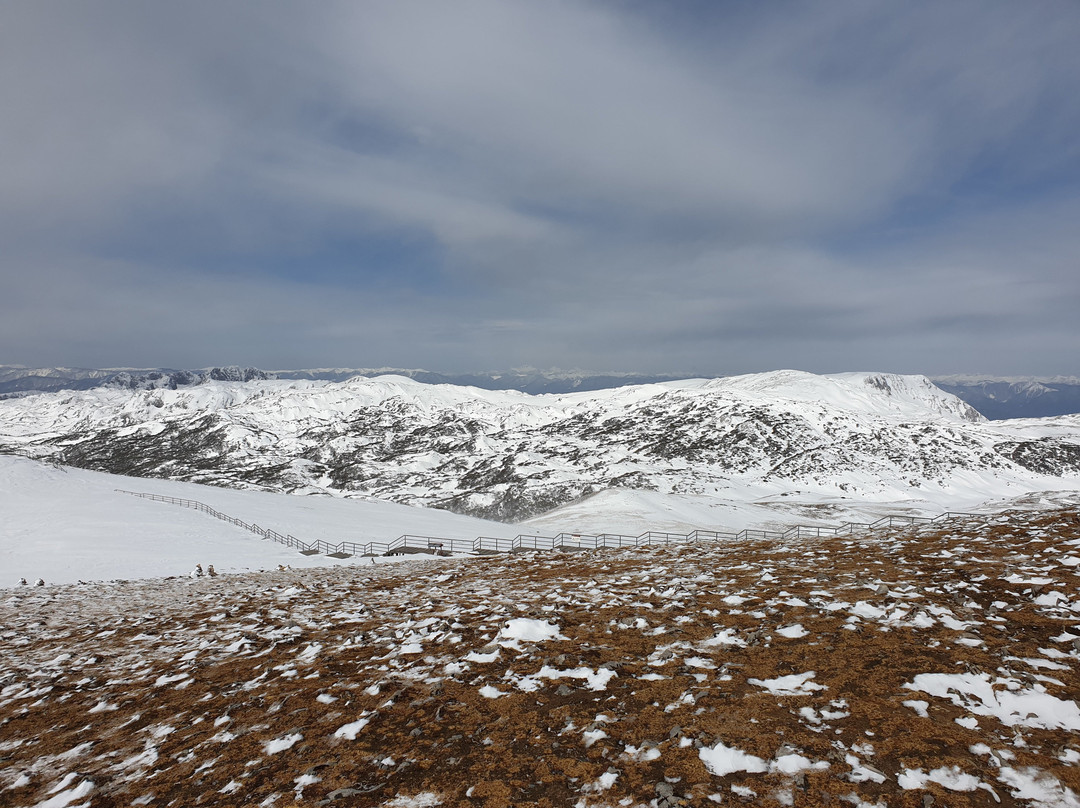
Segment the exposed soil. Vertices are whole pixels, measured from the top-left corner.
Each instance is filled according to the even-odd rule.
[[[1001,514],[985,521],[789,543],[710,543],[644,549],[406,562],[396,565],[16,589],[0,593],[0,805],[44,806],[416,806],[771,805],[893,806],[1080,805],[1080,517],[1073,511]],[[559,637],[530,640],[529,633],[557,625]],[[744,768],[717,774],[734,759]]]

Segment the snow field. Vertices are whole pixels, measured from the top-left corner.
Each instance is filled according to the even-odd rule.
[[[21,577],[32,583],[40,577],[50,584],[68,584],[83,580],[134,579],[188,574],[197,564],[214,564],[218,572],[272,570],[281,565],[296,568],[393,562],[391,557],[336,559],[321,555],[308,556],[191,509],[132,497],[115,489],[131,489],[203,502],[229,515],[308,540],[387,541],[406,533],[472,539],[479,535],[511,537],[520,531],[510,526],[440,511],[369,500],[294,496],[253,491],[239,491],[169,480],[137,479],[41,463],[17,457],[0,455],[0,588],[14,586]]]

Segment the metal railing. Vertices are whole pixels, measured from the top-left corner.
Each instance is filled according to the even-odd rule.
[[[871,532],[900,526],[935,525],[952,519],[986,519],[993,515],[964,512],[947,512],[934,517],[887,516],[870,523],[845,522],[835,527],[796,525],[781,531],[750,529],[735,531],[696,530],[686,534],[652,531],[638,535],[561,533],[555,536],[524,534],[511,538],[481,536],[471,540],[406,534],[388,542],[371,541],[362,542],[341,541],[335,544],[319,539],[307,541],[233,517],[196,500],[116,489],[120,493],[194,509],[306,554],[321,554],[338,557],[413,554],[447,555],[458,554],[489,554],[540,551],[570,551],[665,545],[706,541],[784,540],[835,537]]]

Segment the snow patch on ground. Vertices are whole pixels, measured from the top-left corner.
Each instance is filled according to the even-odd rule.
[[[813,692],[828,689],[824,686],[812,681],[817,674],[813,671],[795,674],[764,680],[753,678],[748,679],[749,683],[766,690],[776,695],[785,695],[789,696],[806,695]]]
[[[1014,683],[1003,679],[991,680],[988,674],[952,674],[930,673],[917,675],[911,683],[907,683],[903,687],[946,699],[978,715],[994,716],[1007,726],[1019,726],[1080,731],[1080,708],[1074,701],[1061,699],[1035,689],[1004,689],[993,686]]]
[[[744,752],[734,747],[729,747],[720,741],[710,747],[704,747],[699,750],[699,756],[707,768],[713,775],[722,776],[741,771],[746,772],[766,772],[769,767],[767,762],[761,758]]]

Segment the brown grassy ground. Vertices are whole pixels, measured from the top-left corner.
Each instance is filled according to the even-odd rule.
[[[845,539],[806,540],[789,545],[712,543],[653,549],[408,562],[399,565],[9,590],[0,597],[0,806],[180,806],[403,805],[534,806],[775,804],[850,806],[1080,805],[1080,676],[1080,525],[1074,512],[1007,513],[989,520]],[[963,674],[995,695],[922,692],[913,685],[916,675]],[[728,747],[756,756],[751,768],[717,775],[710,750]],[[522,618],[557,625],[562,637],[531,642],[513,638]],[[764,681],[814,672],[788,681],[795,694],[773,693]]]

